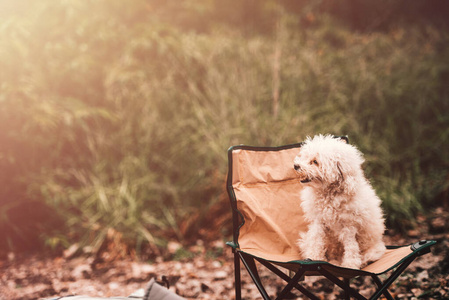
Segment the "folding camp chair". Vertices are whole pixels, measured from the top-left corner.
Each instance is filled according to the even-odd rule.
[[[270,299],[258,274],[256,261],[267,268],[287,283],[276,299],[284,299],[295,288],[310,299],[320,299],[299,283],[304,276],[324,276],[342,289],[347,298],[366,299],[350,283],[351,279],[361,276],[368,276],[372,278],[377,289],[369,299],[377,299],[383,295],[388,299],[394,299],[387,289],[415,258],[428,252],[436,242],[423,240],[410,245],[398,247],[389,246],[383,257],[362,269],[350,269],[337,266],[324,261],[314,261],[301,258],[296,243],[300,231],[308,229],[300,205],[299,193],[302,186],[293,167],[293,160],[299,151],[301,144],[295,144],[278,147],[233,146],[228,151],[229,168],[227,182],[227,189],[231,203],[233,222],[233,241],[226,243],[233,248],[235,273],[235,292],[237,300],[241,299],[240,261],[242,262],[264,299]],[[379,275],[388,272],[389,277],[381,282]],[[288,274],[283,269],[289,270]]]

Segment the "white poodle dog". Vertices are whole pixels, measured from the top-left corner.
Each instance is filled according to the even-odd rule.
[[[382,240],[385,229],[383,214],[380,206],[381,201],[365,177],[361,166],[364,161],[362,153],[355,147],[347,143],[347,139],[337,138],[330,135],[319,135],[312,138],[308,137],[302,146],[299,153],[294,160],[294,166],[304,187],[301,193],[301,207],[309,224],[307,232],[302,232],[298,241],[298,245],[304,258],[326,261],[349,268],[361,268],[369,262],[379,259],[384,253],[386,248]]]

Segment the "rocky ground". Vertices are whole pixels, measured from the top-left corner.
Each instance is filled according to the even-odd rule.
[[[160,281],[168,281],[172,291],[188,299],[234,299],[233,260],[231,250],[220,241],[205,243],[199,240],[196,244],[186,249],[175,243],[170,244],[169,250],[173,253],[170,260],[158,258],[151,262],[145,262],[126,259],[107,259],[107,253],[100,259],[86,254],[76,255],[68,250],[62,256],[54,257],[36,255],[26,256],[10,254],[7,259],[0,261],[0,299],[37,299],[49,297],[73,295],[86,295],[100,297],[127,296],[144,287],[151,278],[156,278]],[[411,243],[423,238],[437,240],[438,244],[432,248],[432,252],[417,259],[400,277],[390,289],[395,299],[449,299],[449,213],[439,207],[426,218],[420,216],[418,229],[401,235],[390,232],[386,237],[387,244],[398,245]],[[324,299],[340,298],[340,292],[325,279],[315,278],[302,283]],[[267,292],[274,297],[284,284],[263,267],[259,267],[262,279],[267,284]],[[245,270],[242,269],[243,290],[242,294],[245,299],[261,299]],[[355,279],[353,283],[366,297],[372,291],[370,279]],[[299,294],[292,299],[303,299]]]

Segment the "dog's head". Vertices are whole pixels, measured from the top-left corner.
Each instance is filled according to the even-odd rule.
[[[355,185],[355,177],[361,175],[361,166],[364,161],[362,153],[355,147],[347,143],[347,139],[336,138],[331,135],[318,135],[312,138],[308,137],[302,146],[299,153],[294,160],[294,169],[298,172],[300,181],[305,184],[308,184],[315,187],[321,187],[337,189],[342,192],[351,193]]]

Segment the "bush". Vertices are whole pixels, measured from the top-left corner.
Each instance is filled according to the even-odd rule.
[[[183,239],[187,233],[184,224],[192,215],[205,214],[210,206],[223,198],[227,163],[226,149],[235,144],[278,145],[296,142],[316,133],[348,134],[351,141],[367,155],[366,171],[383,200],[390,227],[413,226],[408,220],[426,207],[437,204],[448,188],[448,152],[440,150],[447,148],[449,132],[449,96],[446,84],[449,68],[448,34],[431,27],[402,27],[383,33],[356,33],[335,22],[330,16],[307,14],[308,26],[302,28],[303,20],[285,12],[279,15],[279,26],[276,34],[242,34],[238,29],[211,26],[201,32],[184,30],[149,17],[141,11],[152,10],[143,2],[136,2],[124,11],[120,1],[99,1],[94,8],[68,1],[54,3],[39,1],[36,13],[13,18],[0,30],[0,69],[8,70],[0,74],[0,124],[4,130],[0,132],[0,176],[5,187],[0,194],[0,226],[11,226],[8,212],[24,198],[46,203],[66,220],[65,238],[59,232],[44,235],[54,245],[80,239],[99,250],[113,228],[125,243],[137,248],[145,242],[163,247],[167,238]],[[15,224],[15,231],[20,233],[20,224]],[[49,9],[59,12],[49,16]]]

